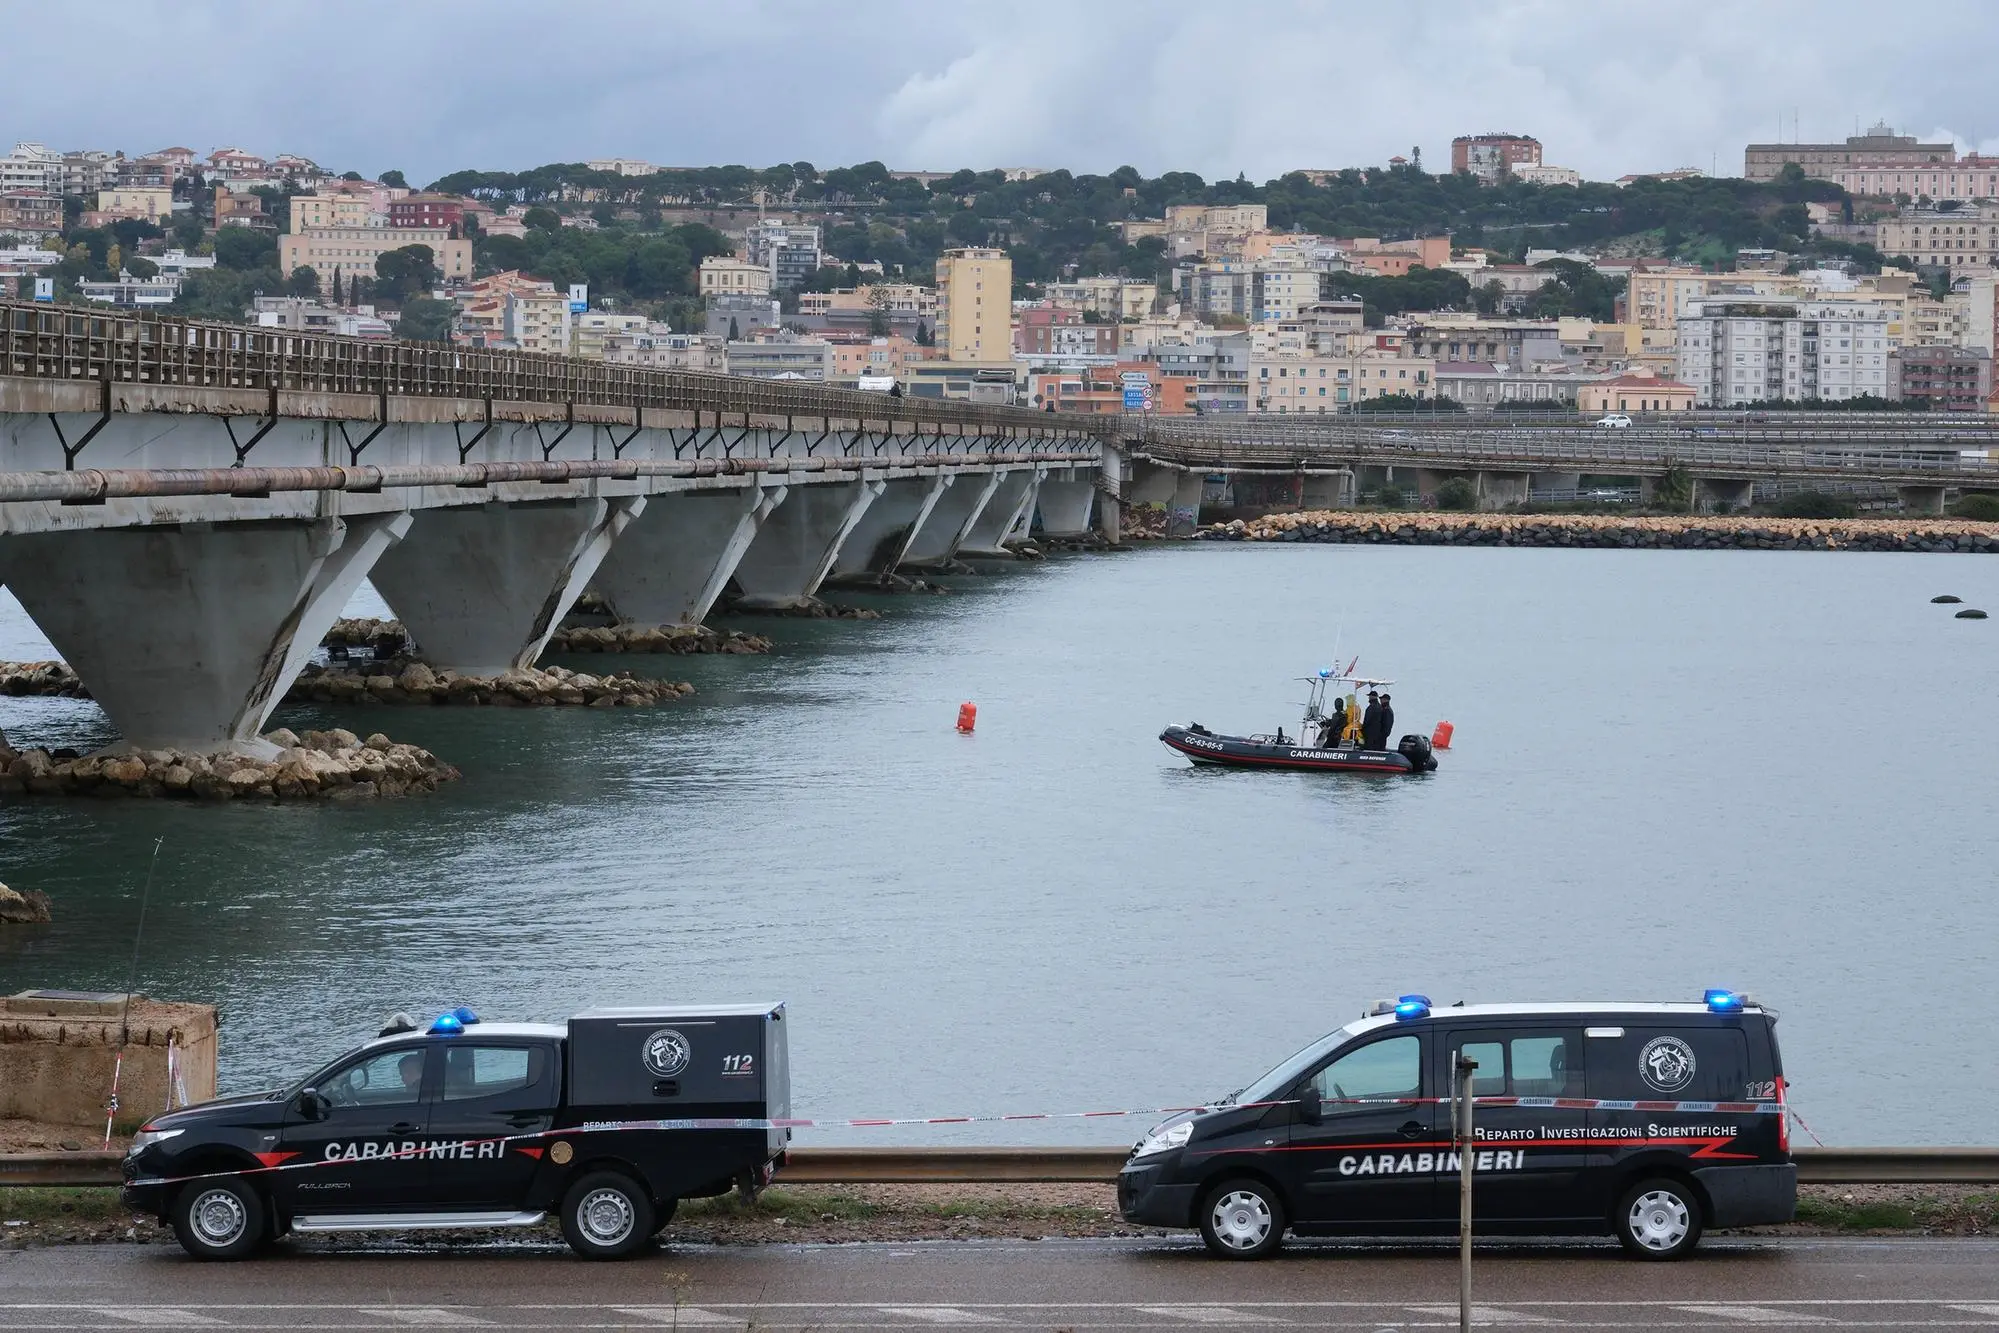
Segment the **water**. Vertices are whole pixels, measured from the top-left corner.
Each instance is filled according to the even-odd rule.
[[[784,645],[770,658],[616,659],[621,666],[695,680],[699,695],[661,710],[285,710],[280,723],[382,729],[460,763],[467,778],[438,795],[370,806],[221,807],[115,802],[0,807],[0,878],[53,896],[57,925],[0,933],[0,988],[122,986],[147,852],[165,836],[139,970],[141,990],[222,1005],[224,1088],[267,1086],[368,1035],[385,1012],[469,1003],[490,1016],[556,1017],[591,1003],[777,998],[790,1001],[797,1111],[826,1116],[1053,1111],[1180,1104],[1232,1089],[1376,997],[1414,990],[1450,1000],[1696,998],[1706,985],[1744,987],[1776,1006],[1798,1107],[1828,1143],[1986,1142],[1999,1079],[1988,1057],[1999,957],[1991,804],[1999,783],[1993,630],[1927,601],[1946,590],[1992,608],[1999,561],[1916,555],[1228,546],[1061,559],[963,583],[959,596],[893,599],[880,623],[762,622]],[[1401,731],[1454,720],[1459,743],[1424,780],[1196,771],[1156,743],[1161,724],[1192,719],[1230,730],[1295,728],[1302,673],[1334,659],[1335,642],[1366,671],[1393,676]],[[88,702],[0,699],[0,723],[18,743],[102,744],[110,735]],[[953,1139],[1024,1142],[1128,1141],[1138,1126],[1116,1121],[956,1129]],[[49,653],[16,607],[0,608],[0,655]],[[951,729],[962,699],[980,705],[976,737]]]

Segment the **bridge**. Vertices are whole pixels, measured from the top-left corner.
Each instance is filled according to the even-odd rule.
[[[1691,480],[1695,505],[1746,506],[1757,482],[1870,483],[1895,488],[1908,509],[1940,513],[1948,490],[1999,490],[1999,423],[1983,416],[1955,417],[1922,413],[1786,412],[1689,412],[1636,418],[1628,428],[1607,428],[1570,415],[1352,414],[1338,416],[1126,417],[1121,433],[1134,473],[1123,494],[1129,501],[1165,503],[1180,511],[1199,506],[1201,475],[1214,472],[1301,473],[1308,508],[1314,494],[1350,500],[1335,478],[1406,476],[1425,497],[1454,475],[1472,480],[1482,507],[1499,508],[1545,489],[1575,491],[1582,476],[1637,477],[1642,495],[1670,473],[1682,472]]]
[[[1001,543],[1033,521],[1050,536],[1089,531],[1100,487],[1116,485],[1113,423],[1048,413],[435,345],[374,342],[158,317],[0,304],[0,576],[133,747],[271,756],[258,733],[364,578],[388,601],[432,665],[481,676],[532,665],[586,584],[603,593],[621,622],[640,626],[698,623],[728,587],[750,606],[781,608],[809,600],[828,576],[932,567],[962,556],[1004,554]]]

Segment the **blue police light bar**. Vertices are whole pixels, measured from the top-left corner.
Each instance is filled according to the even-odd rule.
[[[460,1006],[451,1011],[451,1016],[458,1020],[461,1025],[468,1026],[476,1024],[480,1022],[478,1015],[467,1006]]]
[[[1744,997],[1728,990],[1711,987],[1704,992],[1704,1002],[1710,1011],[1718,1013],[1739,1013],[1744,1007]]]
[[[465,1025],[456,1013],[446,1013],[439,1016],[429,1028],[429,1033],[435,1035],[453,1035],[462,1033]]]
[[[1424,996],[1408,996],[1398,1001],[1393,1010],[1397,1021],[1409,1021],[1427,1017],[1430,1012],[1430,1003]]]

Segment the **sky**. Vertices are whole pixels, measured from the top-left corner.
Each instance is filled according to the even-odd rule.
[[[1906,17],[1859,0],[1688,0],[1640,5],[1609,0],[1416,0],[1403,6],[1299,0],[683,0],[102,0],[90,5],[34,5],[31,28],[47,59],[17,49],[0,86],[0,139],[142,153],[169,146],[300,153],[335,171],[400,169],[417,185],[463,167],[500,170],[618,155],[678,166],[810,161],[821,169],[877,159],[898,170],[1031,166],[1105,173],[1121,165],[1265,181],[1293,169],[1377,165],[1417,147],[1430,170],[1447,170],[1452,137],[1499,130],[1539,137],[1546,161],[1597,179],[1690,165],[1740,175],[1745,142],[1837,140],[1881,120],[1928,140],[1999,153],[1999,100],[1990,96],[1990,55],[1999,49],[1999,7],[1988,0],[1935,0]],[[101,78],[67,55],[103,47],[162,58]]]

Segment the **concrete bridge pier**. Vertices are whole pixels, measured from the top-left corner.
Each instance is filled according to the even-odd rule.
[[[940,497],[925,523],[913,536],[900,561],[904,567],[920,569],[945,564],[955,557],[968,533],[996,492],[1002,474],[995,472],[982,475],[963,475]]]
[[[1346,508],[1353,503],[1355,488],[1354,474],[1349,471],[1323,470],[1304,474],[1301,478],[1301,508],[1308,511]]]
[[[1528,472],[1483,471],[1476,473],[1477,501],[1479,510],[1496,510],[1512,504],[1523,504],[1528,501],[1531,485],[1531,476]]]
[[[696,625],[704,619],[734,573],[742,557],[773,510],[787,499],[786,487],[686,491],[653,496],[613,544],[598,569],[592,585],[606,598],[618,623],[643,626]]]
[[[1003,545],[1020,524],[1024,514],[1031,512],[1040,470],[1031,467],[1010,470],[1000,475],[992,495],[968,527],[957,554],[962,557],[1008,558],[1010,554]]]
[[[1945,488],[1941,486],[1906,485],[1896,488],[1902,509],[1916,513],[1939,515],[1945,512]]]
[[[1042,533],[1052,537],[1081,537],[1089,534],[1095,495],[1095,485],[1088,477],[1078,477],[1073,469],[1066,469],[1059,473],[1052,472],[1041,481],[1037,498],[1038,515]]]
[[[401,512],[360,517],[106,529],[16,535],[0,538],[0,581],[5,583],[75,671],[130,747],[273,757],[278,749],[258,738],[266,720],[363,578],[412,527],[411,515]]]
[[[887,575],[904,562],[914,541],[925,531],[941,498],[957,479],[953,475],[940,474],[930,477],[891,478],[884,483],[882,492],[868,507],[847,538],[834,562],[833,573],[840,576]],[[967,485],[976,485],[976,478],[967,478]]]
[[[791,488],[787,501],[770,514],[736,566],[734,579],[746,606],[762,609],[784,609],[808,604],[834,565],[847,538],[884,489],[883,481],[856,481]]]
[[[645,496],[475,505],[420,511],[407,537],[379,561],[369,578],[395,611],[422,654],[432,665],[469,675],[494,676],[535,663],[565,612],[592,578],[616,538],[649,504]]]
[[[1713,512],[1724,509],[1731,511],[1746,509],[1753,501],[1754,482],[1746,479],[1696,477],[1692,484],[1693,509],[1697,512]]]

